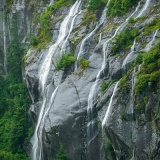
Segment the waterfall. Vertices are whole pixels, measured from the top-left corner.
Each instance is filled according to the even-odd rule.
[[[101,41],[102,37],[102,33],[100,33],[99,40],[99,44]]]
[[[39,80],[41,84],[42,88],[42,92],[44,92],[45,87],[48,76],[50,69],[51,63],[52,65],[51,58],[53,57],[53,53],[55,55],[58,50],[60,54],[61,53],[60,46],[64,46],[65,41],[64,40],[68,34],[69,33],[71,32],[70,29],[68,33],[68,28],[71,27],[72,27],[73,30],[73,26],[72,25],[70,26],[75,19],[74,16],[78,13],[78,9],[80,5],[81,1],[76,1],[76,2],[72,7],[70,10],[69,14],[68,15],[63,21],[61,24],[58,37],[56,43],[52,45],[49,49],[50,50],[46,53],[46,56],[43,62],[39,71]],[[64,50],[64,47],[63,48]]]
[[[151,0],[146,0],[145,4],[142,9],[138,15],[138,16],[135,17],[138,18],[143,15],[145,11],[146,11],[149,5]]]
[[[44,98],[42,108],[41,106],[41,111],[40,111],[38,120],[35,132],[33,139],[34,142],[33,147],[33,160],[35,160],[39,159],[39,160],[43,159],[42,152],[42,132],[46,116],[48,115],[48,112],[52,106],[58,90],[59,86],[54,90],[54,91],[51,96],[51,98],[49,102],[48,108],[46,110],[45,106],[46,108],[46,98]],[[36,154],[38,153],[39,155]]]
[[[126,64],[130,62],[130,60],[134,59],[132,57],[134,56],[134,52],[136,43],[136,40],[134,40],[133,44],[130,50],[130,53],[127,55],[122,64],[122,67],[126,66]]]
[[[6,55],[6,49],[7,51],[6,44],[6,28],[5,19],[3,16],[3,39],[4,43],[3,41],[4,45],[3,43],[4,47],[4,72],[7,73],[7,65],[6,62],[7,64]]]
[[[50,0],[50,4],[48,5],[52,5],[54,1],[55,0]]]
[[[154,34],[152,40],[146,45],[145,50],[147,53],[151,48],[152,46],[155,41],[156,37],[158,33],[158,29],[157,29]]]
[[[94,118],[95,113],[94,113],[96,110],[96,105],[95,107],[96,101],[95,95],[96,93],[96,89],[98,88],[98,84],[101,82],[100,77],[104,70],[106,65],[106,61],[107,55],[105,54],[109,52],[109,45],[110,43],[113,39],[119,32],[125,28],[128,22],[128,20],[136,14],[140,7],[141,1],[140,1],[134,12],[117,28],[113,36],[106,41],[103,45],[103,60],[101,68],[96,77],[96,79],[93,83],[91,87],[90,92],[88,98],[87,114],[88,116],[87,134],[88,146],[88,151],[90,148],[90,143],[93,138],[94,133],[91,132],[94,132],[95,116]],[[92,32],[82,41],[77,59],[77,61],[83,51],[83,46],[86,40],[90,35]],[[109,113],[110,113],[110,109],[112,101],[112,100],[114,96],[115,95],[113,94],[110,101],[110,107],[109,105],[108,110],[104,119],[102,123],[104,126],[104,122],[105,123]],[[115,91],[112,93],[115,93],[116,89],[117,89],[118,83],[119,82],[117,82],[114,89]],[[141,13],[145,11],[143,6]],[[109,1],[108,2],[109,4]],[[146,4],[145,5],[146,7]]]
[[[117,90],[118,85],[119,81],[117,82],[115,83],[117,84],[115,84],[113,92],[111,97],[110,100],[106,113],[104,118],[102,122],[102,128],[106,123],[107,121],[109,116],[110,116],[112,109],[112,105],[113,99]]]
[[[75,64],[75,72],[77,70],[78,66],[77,62],[79,59],[81,55],[85,53],[85,48],[84,48],[86,43],[97,31],[104,22],[106,17],[106,12],[107,8],[105,8],[103,12],[99,22],[96,26],[93,31],[88,34],[82,41],[80,47],[77,57],[77,60]]]
[[[32,150],[32,159],[35,160],[40,160],[44,159],[43,156],[42,134],[43,129],[46,118],[52,106],[53,106],[54,100],[58,91],[58,89],[60,85],[60,82],[58,85],[55,89],[50,98],[45,96],[47,95],[46,94],[49,89],[49,85],[47,83],[49,75],[50,69],[52,66],[51,60],[52,58],[56,53],[58,51],[61,56],[61,53],[60,46],[64,46],[63,49],[64,51],[65,49],[65,43],[68,41],[65,41],[65,39],[71,32],[72,31],[75,19],[76,14],[77,15],[81,2],[80,0],[77,0],[73,6],[71,8],[68,15],[66,16],[61,24],[58,37],[56,42],[52,45],[50,47],[47,53],[45,53],[45,55],[43,59],[43,61],[40,68],[39,69],[38,73],[39,81],[39,89],[42,90],[43,99],[43,102],[39,113],[38,120],[35,131],[34,135],[31,140],[33,145]]]

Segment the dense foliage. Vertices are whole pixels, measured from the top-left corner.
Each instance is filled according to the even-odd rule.
[[[63,146],[61,143],[60,146],[59,151],[56,157],[56,160],[69,160],[64,151]]]
[[[112,80],[108,80],[110,81],[105,82],[107,81],[103,81],[101,85],[100,86],[102,93],[103,95],[109,87],[114,81]]]
[[[13,0],[5,0],[5,5],[6,3],[7,8],[11,8],[12,4],[13,4]]]
[[[135,92],[138,94],[142,93],[148,86],[149,84],[153,89],[159,81],[160,79],[160,39],[157,44],[153,47],[152,46],[151,50],[146,53],[145,53],[142,55],[137,57],[143,62],[141,69],[141,70],[137,77],[137,81],[135,89]],[[136,62],[139,62],[137,59]],[[141,52],[140,54],[142,54]]]
[[[109,4],[108,5],[107,15],[110,16],[108,15],[114,16],[119,15],[117,16],[123,15],[134,5],[140,0],[110,0]]]
[[[4,77],[0,76],[0,100],[1,98],[0,105],[0,110],[1,108],[0,117],[0,159],[7,160],[17,160],[21,159],[26,160],[28,159],[25,153],[24,149],[27,143],[27,138],[30,134],[31,122],[29,122],[28,112],[30,101],[26,87],[22,80],[22,77],[21,70],[23,53],[24,51],[20,42],[19,36],[17,28],[18,22],[17,14],[15,13],[12,18],[13,20],[11,23],[11,40],[8,47],[7,52],[7,62],[8,74]]]
[[[137,28],[131,29],[133,28],[129,29],[131,28],[126,28],[125,30],[121,32],[115,37],[115,41],[113,42],[113,46],[111,51],[113,55],[114,55],[129,48],[130,48],[133,43],[134,39],[140,34],[139,31],[139,29]]]
[[[78,62],[80,66],[80,67],[82,70],[86,69],[89,65],[89,61],[84,59],[85,58],[80,58]]]
[[[108,0],[88,0],[88,9],[98,9],[101,5],[106,3]]]
[[[58,71],[59,70],[61,70],[72,65],[76,60],[76,57],[72,55],[74,54],[67,54],[63,53],[60,59],[60,60],[57,61],[55,65],[55,69]]]

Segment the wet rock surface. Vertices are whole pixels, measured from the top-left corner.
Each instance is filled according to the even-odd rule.
[[[49,74],[46,83],[46,92],[42,92],[40,85],[40,68],[50,48],[57,40],[60,26],[65,16],[67,16],[71,7],[63,7],[50,18],[53,23],[51,31],[54,40],[44,49],[40,51],[37,49],[30,49],[25,57],[23,73],[32,100],[32,104],[30,108],[30,114],[34,123],[37,124],[38,118],[43,102],[44,96],[46,99],[46,105],[45,112],[50,105],[50,107],[46,115],[42,129],[42,146],[43,159],[55,159],[59,149],[59,145],[62,144],[67,155],[71,160],[105,160],[104,148],[105,140],[109,139],[114,149],[117,159],[124,160],[139,160],[144,159],[149,160],[151,159],[160,160],[160,134],[159,127],[160,122],[159,109],[160,90],[159,85],[155,92],[148,87],[145,94],[138,96],[134,95],[134,88],[136,81],[136,77],[138,73],[138,69],[134,70],[133,63],[139,52],[146,52],[145,45],[152,41],[155,33],[153,32],[146,37],[143,37],[143,32],[140,32],[139,38],[136,42],[134,49],[131,51],[132,46],[114,56],[110,51],[112,47],[112,38],[105,50],[106,54],[104,58],[104,45],[114,34],[118,26],[125,22],[127,16],[131,15],[131,11],[125,16],[120,18],[116,17],[109,21],[106,19],[97,31],[86,42],[84,46],[85,52],[80,55],[89,61],[89,67],[84,70],[79,69],[75,70],[75,63],[70,67],[61,71],[56,71],[55,66],[51,63]],[[71,33],[66,46],[66,53],[73,52],[75,56],[78,56],[82,40],[95,29],[95,24],[91,22],[89,27],[80,24],[86,11],[85,0],[81,5]],[[31,11],[34,10],[34,4],[31,3],[26,9],[18,12],[24,13],[24,19],[22,18],[20,23],[24,29],[27,36],[24,41],[27,44],[30,33],[30,31],[36,32],[33,23],[30,27],[28,24],[32,18]],[[111,104],[110,101],[114,91],[115,83],[121,79],[129,71],[130,75],[127,83],[127,87],[121,88],[120,83],[115,93]],[[143,29],[157,13],[148,15],[147,20],[140,23],[138,22],[131,27]],[[104,80],[108,82],[112,80],[112,82],[103,94],[100,87]],[[143,109],[141,111],[137,106],[146,95],[148,96],[148,100]],[[55,56],[49,61],[57,61],[60,57],[60,50],[55,50]],[[103,127],[102,124],[110,104],[111,109],[109,116]],[[91,116],[88,108],[90,100],[90,95],[92,95],[92,114]],[[148,8],[158,4],[158,1],[150,1]],[[88,136],[88,127],[93,124],[91,137]],[[98,79],[97,76],[102,67],[102,65],[105,57],[105,62],[103,70]],[[0,43],[0,60],[3,59],[3,54],[2,46]],[[160,33],[158,31],[152,46],[156,44]],[[42,2],[40,11],[46,8],[46,4]],[[52,95],[58,86],[54,99],[50,102]],[[101,16],[102,12],[97,12],[97,17]],[[96,81],[97,81],[94,91],[92,89]],[[3,60],[0,63],[3,68]],[[144,15],[150,11],[146,10]],[[131,10],[134,11],[136,6]],[[139,14],[136,12],[135,17]],[[98,17],[97,24],[99,19]]]

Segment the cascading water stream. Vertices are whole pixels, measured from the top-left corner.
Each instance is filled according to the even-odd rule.
[[[110,100],[107,110],[107,111],[104,118],[102,122],[102,127],[105,125],[108,119],[108,117],[109,117],[112,110],[112,105],[113,99],[117,90],[119,81],[117,82],[115,83],[117,84],[115,84],[113,92],[111,97]]]
[[[158,29],[157,29],[154,34],[152,40],[146,45],[145,50],[147,53],[151,48],[152,46],[155,41],[155,39],[158,33]]]
[[[77,62],[82,54],[84,54],[85,49],[84,48],[86,43],[97,31],[104,22],[106,18],[106,15],[107,7],[106,7],[103,12],[99,22],[96,26],[92,32],[91,32],[82,40],[79,51],[77,56],[77,60],[75,64],[75,72],[77,70],[78,66]],[[107,4],[108,6],[108,4],[110,0],[109,0]]]
[[[73,28],[74,23],[75,19],[75,16],[78,12],[81,2],[80,0],[77,0],[73,6],[71,8],[68,15],[66,17],[61,24],[58,37],[56,43],[52,45],[49,49],[47,53],[45,53],[45,56],[38,73],[39,77],[39,85],[40,83],[39,89],[43,90],[42,91],[43,99],[42,98],[43,101],[39,115],[37,124],[34,135],[32,139],[33,144],[32,151],[32,159],[35,160],[41,160],[43,159],[43,155],[42,137],[42,133],[46,117],[48,114],[50,109],[53,105],[55,97],[57,93],[60,83],[58,85],[54,91],[49,99],[49,103],[47,103],[48,99],[45,96],[48,90],[48,86],[46,82],[47,82],[49,74],[50,69],[52,65],[51,60],[52,58],[56,53],[59,49],[59,47],[64,45],[65,47],[64,43],[67,43],[64,40],[68,34],[70,34]]]
[[[136,43],[136,40],[134,40],[133,44],[130,50],[130,53],[127,55],[122,64],[122,67],[124,67],[127,63],[129,60],[130,59],[132,59],[132,55],[134,52],[135,47]]]
[[[81,3],[81,1],[76,1],[75,3],[70,10],[69,14],[68,15],[63,21],[61,24],[58,37],[56,43],[52,45],[49,49],[50,50],[46,53],[46,56],[43,62],[43,66],[42,64],[39,72],[39,80],[41,83],[42,88],[42,92],[43,92],[45,88],[44,89],[47,79],[50,69],[51,64],[51,62],[52,64],[51,59],[53,56],[53,54],[59,50],[59,53],[61,53],[60,46],[63,46],[64,40],[66,37],[68,33],[68,29],[71,22],[75,20],[73,16],[74,16],[78,13],[78,9]],[[72,25],[71,27],[73,27]]]
[[[146,0],[145,4],[142,9],[138,15],[138,16],[135,17],[138,18],[143,15],[143,14],[147,9],[149,5],[151,0]]]
[[[7,50],[6,45],[6,29],[5,18],[3,18],[3,39],[4,43],[3,41],[4,45],[4,72],[7,73],[7,66],[6,61],[7,63],[6,56],[6,48]]]
[[[103,72],[105,68],[106,62],[106,57],[108,56],[105,54],[109,52],[109,46],[110,42],[120,31],[124,29],[127,24],[129,19],[136,14],[140,7],[140,5],[142,1],[140,1],[134,12],[125,20],[125,22],[120,25],[116,30],[113,36],[106,41],[103,46],[103,60],[101,68],[96,77],[96,79],[94,83],[92,84],[88,98],[88,102],[87,111],[88,119],[87,132],[88,148],[90,148],[90,143],[93,138],[94,133],[91,132],[94,132],[94,120],[95,122],[94,111],[96,110],[95,107],[95,99],[96,89],[101,80],[100,81],[100,77]],[[108,107],[107,112],[107,117],[110,112],[110,108],[112,107]],[[141,15],[142,15],[145,10],[143,6],[141,13],[140,11]],[[104,124],[104,123],[106,120],[103,120],[103,126]],[[115,87],[117,88],[118,84],[118,82]],[[80,55],[83,52],[79,52]],[[145,2],[148,3],[148,2],[149,1]],[[79,55],[77,58],[78,59]],[[111,98],[113,99],[112,96]],[[106,119],[106,115],[105,118]],[[146,7],[146,4],[145,5]],[[87,40],[87,37],[86,38]],[[114,98],[114,95],[113,96]]]

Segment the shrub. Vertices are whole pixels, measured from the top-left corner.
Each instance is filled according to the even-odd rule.
[[[143,57],[142,53],[138,53],[138,54],[134,62],[135,66],[137,64],[141,64],[143,61]]]
[[[88,9],[95,9],[99,8],[102,2],[102,0],[88,0]]]
[[[60,146],[58,153],[56,157],[56,160],[69,160],[64,151],[63,146],[61,143]]]
[[[39,37],[34,35],[31,35],[30,38],[30,45],[33,46],[37,46],[40,42]]]
[[[80,68],[84,70],[85,69],[89,66],[89,61],[82,58],[80,58],[78,62],[80,66]]]
[[[106,141],[104,145],[105,151],[105,155],[106,159],[111,160],[116,159],[116,156],[112,145],[110,141],[108,141],[110,140]]]
[[[115,37],[115,42],[114,40],[113,45],[111,51],[112,54],[115,55],[119,52],[126,50],[128,47],[132,45],[134,40],[140,33],[139,34],[139,30],[138,28],[132,29],[126,28],[125,30],[121,32]]]
[[[119,15],[117,16],[123,15],[134,5],[140,0],[133,0],[135,1],[131,0],[120,0],[122,1],[116,0],[110,0],[109,4],[108,5],[107,15],[110,16],[108,15],[114,16]]]
[[[76,57],[71,54],[65,54],[63,53],[60,59],[60,60],[57,61],[55,65],[55,69],[58,71],[59,70],[61,70],[72,65],[76,60]]]
[[[153,19],[152,21],[145,26],[143,35],[147,35],[151,33],[160,28],[160,20],[158,19]]]
[[[104,80],[100,86],[102,93],[103,95],[108,88],[113,82],[112,80],[111,80],[107,82],[105,81]]]
[[[143,64],[141,68],[141,70],[138,76],[137,77],[137,82],[135,88],[135,93],[139,94],[143,92],[148,86],[149,82],[153,89],[156,86],[160,79],[160,48],[160,39],[157,44],[153,47],[146,53],[143,54]],[[142,60],[141,61],[142,63]]]

